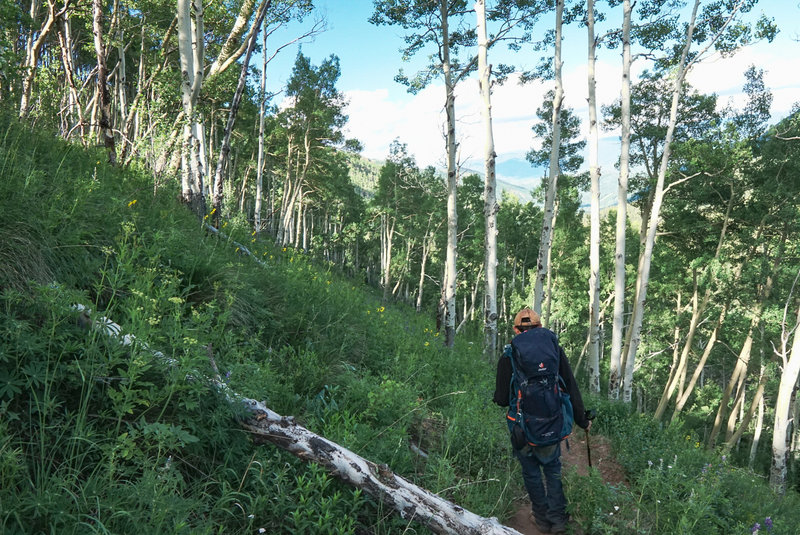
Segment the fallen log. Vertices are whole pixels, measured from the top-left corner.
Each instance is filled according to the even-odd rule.
[[[297,424],[294,418],[281,416],[267,407],[264,403],[240,395],[232,391],[218,375],[209,379],[198,372],[190,374],[193,380],[204,380],[224,395],[229,402],[244,405],[248,410],[248,417],[242,421],[242,426],[254,435],[279,447],[306,461],[314,462],[328,469],[333,475],[358,488],[397,511],[403,519],[417,521],[438,534],[463,535],[520,535],[518,531],[500,524],[495,517],[487,518],[471,512],[397,475],[386,465],[378,465],[341,446]],[[169,365],[176,365],[175,361],[162,353],[151,349],[132,334],[123,334],[121,326],[105,317],[93,318],[89,309],[79,304],[73,307],[80,312],[79,323],[117,339],[124,345],[138,344],[163,363]],[[217,366],[209,354],[215,371]]]

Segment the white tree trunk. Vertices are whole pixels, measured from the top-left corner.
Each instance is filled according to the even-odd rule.
[[[599,371],[600,361],[599,317],[600,296],[599,283],[600,257],[600,230],[599,185],[600,173],[598,152],[599,148],[599,136],[597,120],[595,62],[596,42],[595,35],[594,0],[587,0],[588,59],[589,153],[589,163],[591,186],[591,198],[589,304],[590,319],[589,332],[589,389],[593,392],[600,393],[600,375]]]
[[[627,197],[630,150],[630,128],[631,82],[630,78],[631,62],[631,45],[630,40],[631,18],[631,0],[623,0],[622,55],[623,59],[621,93],[621,147],[617,202],[615,252],[615,291],[608,391],[608,399],[615,400],[619,398],[619,389],[622,375],[621,359],[624,324],[625,292],[626,274],[625,272],[627,207]]]
[[[485,7],[485,0],[475,0],[475,6],[479,46],[478,67],[480,90],[483,103],[482,111],[485,137],[484,144],[485,177],[484,198],[484,212],[486,228],[485,241],[485,258],[484,262],[485,272],[484,329],[484,356],[491,361],[497,356],[497,213],[499,208],[496,199],[495,153],[491,109],[491,67],[488,63],[488,49]]]
[[[759,400],[757,417],[753,439],[749,455],[748,465],[749,469],[753,467],[760,442],[761,435],[763,430],[763,426],[765,409],[765,403],[763,395]]]
[[[108,162],[112,165],[116,164],[116,157],[115,140],[111,123],[111,97],[107,85],[108,72],[106,62],[106,56],[105,45],[103,41],[103,16],[104,2],[100,0],[93,0],[93,32],[95,49],[97,61],[97,85],[99,101],[100,118],[99,122],[100,132],[108,157]]]
[[[631,323],[630,343],[626,357],[626,364],[623,394],[623,401],[630,403],[631,399],[633,372],[635,365],[635,359],[640,341],[642,323],[647,291],[649,280],[649,274],[659,217],[660,208],[663,201],[664,185],[677,118],[678,105],[686,72],[687,59],[694,31],[696,18],[700,0],[695,0],[693,9],[687,31],[687,36],[678,66],[673,87],[669,122],[664,143],[664,147],[657,180],[654,192],[654,199],[647,232],[645,246],[640,269],[637,280],[636,302],[634,308],[634,313]]]
[[[481,517],[448,501],[433,493],[417,486],[391,471],[387,465],[377,465],[342,447],[302,427],[291,418],[283,417],[272,411],[262,403],[245,398],[240,398],[253,415],[242,425],[256,436],[272,443],[304,460],[316,462],[344,481],[361,489],[378,500],[396,510],[405,519],[413,519],[423,524],[435,533],[461,535],[519,534],[516,530],[503,526],[494,518]]]
[[[182,167],[182,199],[197,210],[203,205],[203,176],[205,169],[200,162],[196,109],[197,100],[203,83],[204,34],[202,0],[177,0],[177,20],[183,109],[185,118],[183,146],[184,160]]]
[[[561,130],[560,113],[564,94],[561,75],[562,65],[561,55],[562,37],[562,28],[564,0],[556,0],[555,45],[553,64],[555,79],[555,90],[553,100],[552,123],[552,142],[549,168],[548,185],[545,198],[544,215],[537,264],[537,272],[534,287],[533,309],[541,315],[544,298],[544,289],[549,269],[552,234],[552,226],[558,177],[560,172],[559,158],[560,150],[560,134]]]
[[[800,308],[798,308],[797,317],[794,328],[793,341],[790,356],[783,352],[783,369],[776,401],[772,448],[772,460],[770,472],[770,485],[774,491],[781,495],[785,494],[788,458],[789,453],[790,429],[792,422],[791,406],[792,398],[796,391],[798,379],[800,372]]]
[[[453,347],[455,340],[456,319],[457,237],[457,184],[455,122],[455,87],[450,62],[448,14],[448,0],[440,0],[440,9],[442,36],[442,42],[441,46],[446,94],[446,101],[445,108],[447,120],[446,135],[447,159],[447,219],[448,223],[444,286],[445,326],[445,346]]]
[[[393,239],[396,219],[391,218],[386,214],[381,215],[381,282],[383,289],[383,299],[386,303],[390,292],[391,278],[391,267],[393,247]]]
[[[68,115],[69,119],[68,124],[69,128],[64,137],[68,139],[70,138],[75,128],[79,128],[79,134],[81,143],[85,143],[84,134],[84,121],[82,111],[80,104],[79,93],[75,79],[75,70],[73,58],[73,46],[69,13],[65,12],[62,18],[58,34],[64,70],[69,92],[68,97]]]
[[[434,232],[431,228],[430,229],[433,217],[433,213],[429,217],[428,227],[426,228],[426,232],[423,238],[422,245],[420,276],[418,286],[418,290],[416,302],[416,311],[421,312],[422,308],[424,283],[425,277],[427,260],[432,246]]]
[[[265,125],[266,103],[266,91],[267,49],[267,33],[266,28],[263,28],[262,41],[262,69],[260,83],[259,114],[259,131],[256,180],[256,195],[254,209],[254,230],[258,235],[262,230],[261,214],[262,210],[263,180],[264,158]]]

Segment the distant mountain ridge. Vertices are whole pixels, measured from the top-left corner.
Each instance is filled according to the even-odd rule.
[[[522,156],[498,158],[496,165],[496,175],[498,198],[505,192],[517,197],[523,203],[532,201],[532,191],[547,174],[547,169],[533,166]],[[366,198],[370,198],[374,196],[378,186],[378,180],[381,168],[386,160],[373,160],[357,154],[347,154],[351,180],[359,193]],[[601,175],[600,188],[600,209],[606,209],[616,204],[617,184],[617,175],[612,163],[602,168],[609,168],[614,172]],[[482,178],[484,174],[483,169],[475,169],[476,165],[472,164],[461,168],[462,174],[476,174]],[[582,207],[589,208],[589,193],[585,192],[582,196]],[[438,169],[443,179],[446,175],[446,170]]]

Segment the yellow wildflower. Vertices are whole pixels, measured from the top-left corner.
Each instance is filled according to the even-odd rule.
[[[130,207],[134,205],[135,203],[136,205],[137,200],[135,199],[133,200],[132,201],[128,203],[128,207]]]

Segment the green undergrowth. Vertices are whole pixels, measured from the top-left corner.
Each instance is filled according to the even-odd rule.
[[[778,535],[795,534],[800,523],[800,500],[795,492],[790,492],[784,497],[778,497],[771,491],[765,478],[751,470],[734,465],[726,453],[708,451],[700,437],[680,423],[660,424],[647,415],[631,413],[625,405],[595,399],[589,402],[597,408],[598,416],[592,428],[592,433],[599,433],[611,439],[616,460],[627,475],[627,484],[609,485],[603,482],[598,470],[590,470],[589,477],[580,477],[571,472],[566,479],[567,492],[574,497],[571,507],[583,521],[584,527],[589,533],[616,534],[737,534],[768,533]]]
[[[218,373],[233,391],[264,402],[276,412],[293,416],[311,430],[482,516],[509,517],[524,496],[518,465],[512,458],[502,410],[491,404],[495,366],[482,360],[479,341],[460,336],[454,349],[446,351],[430,317],[403,306],[383,304],[376,292],[296,250],[277,248],[251,234],[244,223],[231,219],[217,236],[178,202],[174,181],[153,193],[153,178],[135,169],[120,170],[106,165],[100,152],[84,151],[0,117],[0,421],[0,533],[375,533],[426,533],[413,519],[404,519],[369,496],[267,442],[254,440],[239,424],[243,412],[202,379]],[[567,490],[574,518],[590,533],[743,533],[770,515],[775,533],[787,533],[799,523],[797,501],[776,500],[752,474],[710,457],[677,427],[661,429],[646,418],[628,414],[625,406],[597,402],[600,414],[594,429],[612,438],[631,485],[609,488],[595,471],[588,477],[566,474]],[[113,321],[123,329],[117,338],[88,327],[76,304],[90,309],[89,322]]]
[[[242,413],[200,378],[218,373],[233,391],[261,401],[280,414],[295,416],[306,427],[484,516],[504,516],[513,507],[511,494],[520,492],[497,408],[489,404],[494,370],[466,340],[446,351],[430,320],[404,308],[382,304],[376,293],[297,251],[273,248],[235,221],[225,224],[222,237],[212,234],[176,200],[175,187],[165,187],[154,195],[151,178],[134,170],[119,170],[106,165],[101,158],[3,120],[0,141],[2,218],[0,237],[0,533],[16,533],[366,533],[425,532],[413,519],[402,519],[373,498],[268,443],[257,444],[238,423]],[[76,304],[91,308],[90,321],[114,321],[133,339],[127,344],[85,326]],[[233,241],[244,245],[263,263],[257,263]]]

